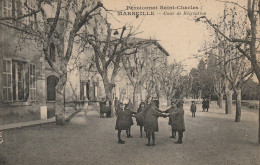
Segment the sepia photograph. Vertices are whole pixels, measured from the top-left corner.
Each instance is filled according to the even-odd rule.
[[[260,0],[0,0],[0,165],[170,165],[260,165]]]

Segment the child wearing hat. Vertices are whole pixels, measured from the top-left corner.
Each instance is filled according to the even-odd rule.
[[[191,114],[192,112],[192,117],[196,118],[195,117],[196,109],[196,105],[194,101],[193,100],[190,108]]]

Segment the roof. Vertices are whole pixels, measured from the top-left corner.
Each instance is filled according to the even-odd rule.
[[[153,43],[167,56],[170,56],[168,52],[160,45],[158,41],[154,41]]]
[[[161,45],[158,41],[159,40],[149,39],[136,38],[132,38],[129,40],[133,39],[132,40],[131,42],[146,41],[153,43],[154,45],[158,47],[158,50],[159,48],[162,52],[163,53],[167,56],[171,56],[170,55]]]

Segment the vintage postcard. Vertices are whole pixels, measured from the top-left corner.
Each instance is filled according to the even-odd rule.
[[[113,165],[164,165],[168,164],[181,165],[231,165],[236,164],[260,165],[260,110],[259,103],[260,90],[259,86],[260,74],[260,0],[0,0],[0,165]]]

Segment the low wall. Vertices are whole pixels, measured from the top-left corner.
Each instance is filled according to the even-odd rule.
[[[31,105],[13,106],[6,107],[2,108],[0,108],[0,125],[8,124],[13,123],[25,122],[28,121],[37,120],[41,119],[40,106],[38,105],[33,104]]]

